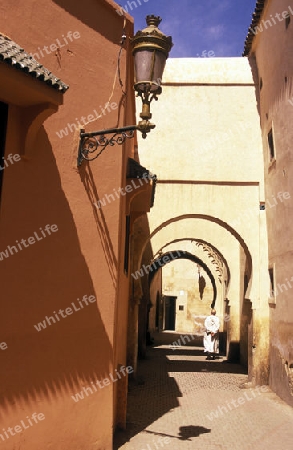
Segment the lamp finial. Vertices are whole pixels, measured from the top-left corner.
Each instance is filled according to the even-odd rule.
[[[161,22],[162,20],[163,19],[159,16],[152,15],[148,15],[146,18],[146,22],[148,26],[155,27],[157,28]]]

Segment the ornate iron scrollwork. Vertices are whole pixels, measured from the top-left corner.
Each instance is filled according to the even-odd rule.
[[[77,165],[80,166],[83,160],[92,161],[96,159],[108,146],[121,145],[126,141],[124,140],[133,138],[135,130],[141,131],[143,138],[156,126],[144,118],[137,125],[133,125],[120,128],[115,128],[103,130],[100,131],[87,133],[83,130],[80,131],[80,138],[77,161]],[[112,135],[110,138],[106,137],[108,135]]]
[[[134,132],[137,128],[137,126],[130,126],[128,127],[105,130],[97,132],[90,133],[86,133],[81,130],[80,135],[80,141],[77,162],[78,166],[80,166],[83,160],[92,161],[96,159],[105,150],[107,146],[122,145],[126,139],[130,139],[134,137]],[[113,135],[109,138],[105,136],[111,134]]]

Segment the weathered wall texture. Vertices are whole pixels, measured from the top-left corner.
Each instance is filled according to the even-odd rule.
[[[293,321],[292,284],[293,268],[292,262],[293,248],[292,232],[293,198],[292,130],[293,108],[293,62],[292,58],[293,18],[293,4],[287,0],[267,1],[259,23],[262,27],[254,38],[250,54],[251,63],[256,60],[259,78],[259,91],[261,126],[262,130],[266,197],[266,210],[268,234],[269,268],[272,274],[274,295],[272,291],[269,299],[270,307],[270,384],[274,391],[293,406],[293,340],[292,335]],[[272,128],[275,156],[271,155],[268,142],[268,134]],[[287,11],[289,19],[284,18]]]
[[[165,70],[162,97],[152,106],[153,120],[158,127],[144,140],[139,141],[141,163],[150,168],[158,177],[155,204],[149,215],[152,248],[154,255],[169,250],[168,245],[172,244],[172,249],[188,251],[205,262],[217,279],[216,265],[200,247],[196,247],[191,241],[201,240],[216,251],[229,273],[229,281],[226,274],[224,278],[228,284],[226,289],[217,281],[218,291],[216,303],[222,323],[222,328],[227,335],[227,352],[231,358],[241,355],[242,362],[250,365],[250,381],[258,383],[266,382],[268,377],[267,342],[251,327],[248,335],[248,327],[252,320],[252,314],[249,310],[250,302],[257,327],[267,326],[268,314],[267,294],[268,290],[268,277],[266,271],[266,235],[264,211],[260,211],[260,202],[264,200],[262,149],[254,75],[247,58],[211,59],[207,60],[193,59],[169,59]],[[188,249],[183,241],[189,239]],[[224,321],[225,314],[229,314],[229,320]],[[248,353],[248,340],[252,345]],[[209,305],[204,313],[209,314]],[[194,272],[198,269],[194,263]]]
[[[113,425],[122,424],[125,417],[126,378],[121,371],[121,382],[109,380],[110,374],[117,380],[116,371],[126,364],[126,341],[129,277],[125,275],[123,266],[125,238],[125,197],[105,197],[125,185],[127,157],[133,155],[133,142],[123,147],[109,147],[97,160],[78,169],[76,163],[78,138],[74,128],[80,128],[85,120],[90,122],[84,127],[89,131],[134,123],[133,77],[131,60],[125,65],[130,53],[123,50],[121,58],[121,77],[128,94],[122,106],[122,93],[118,82],[113,86],[124,20],[116,12],[117,5],[111,1],[85,0],[82,4],[65,0],[29,0],[24,3],[13,0],[0,4],[0,30],[37,57],[42,64],[71,86],[64,96],[64,104],[35,133],[35,139],[24,154],[24,137],[21,133],[27,114],[27,106],[34,103],[35,99],[29,98],[19,107],[18,101],[26,87],[26,75],[18,93],[10,100],[6,98],[5,84],[0,83],[0,101],[9,101],[9,117],[5,156],[10,153],[23,155],[21,161],[5,169],[1,203],[0,244],[1,251],[41,231],[48,224],[57,226],[58,231],[0,262],[2,283],[0,341],[7,342],[7,350],[1,350],[1,430],[16,426],[35,412],[44,414],[45,420],[1,441],[6,450],[21,448],[25,450],[37,450],[51,447],[57,450],[108,449],[112,447]],[[57,320],[53,313],[70,307],[73,302],[79,308],[70,315]],[[46,316],[53,316],[56,322],[39,331],[33,326],[44,320]],[[79,307],[79,301],[86,295],[95,297],[95,301]],[[132,21],[128,18],[126,22],[126,34],[131,35],[133,31]],[[64,41],[69,31],[79,33],[79,38]],[[36,91],[50,88],[35,79]],[[106,202],[103,210],[93,205],[101,199]],[[78,392],[83,392],[84,399],[75,400],[71,397]],[[109,99],[112,106],[104,110]],[[46,45],[50,52],[42,50]],[[45,101],[39,97],[35,102]]]

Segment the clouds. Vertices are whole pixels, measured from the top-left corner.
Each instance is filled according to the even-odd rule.
[[[207,27],[205,31],[205,35],[210,39],[217,39],[221,38],[224,34],[225,33],[225,29],[224,25],[218,24],[218,25]]]
[[[233,56],[240,56],[242,53],[245,39],[255,5],[257,0],[154,0],[149,0],[131,11],[135,19],[135,30],[140,29],[145,27],[145,16],[148,14],[160,15],[163,19],[160,28],[164,33],[173,37],[174,46],[170,55],[172,57],[195,57],[202,54],[203,50],[213,50],[218,57]]]

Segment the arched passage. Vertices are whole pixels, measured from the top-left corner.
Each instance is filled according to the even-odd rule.
[[[171,224],[189,219],[197,219],[206,221],[214,223],[218,225],[224,229],[232,235],[239,243],[242,248],[247,260],[246,268],[246,272],[247,288],[249,288],[251,280],[252,274],[252,258],[251,253],[243,237],[239,234],[237,230],[221,219],[210,215],[200,214],[186,214],[178,216],[168,219],[167,221],[163,222],[152,231],[151,232],[148,238],[144,243],[140,255],[139,264],[141,264],[142,259],[145,248],[153,239],[159,232],[171,225]],[[194,236],[190,238],[184,237],[184,232],[180,231],[180,236],[174,238],[171,242],[175,242],[184,239],[191,239],[198,240],[198,236]],[[166,245],[168,241],[163,239],[162,246]],[[157,249],[155,253],[157,253]]]
[[[140,309],[145,311],[145,324],[140,321],[140,328],[144,330],[148,321],[148,314],[151,307],[155,304],[160,288],[154,293],[155,297],[150,294],[151,285],[150,285],[159,269],[164,265],[163,258],[170,255],[170,251],[182,252],[183,248],[181,243],[189,241],[206,246],[217,252],[227,271],[227,288],[231,278],[233,282],[227,298],[221,293],[222,305],[221,309],[222,319],[228,314],[231,319],[229,323],[224,323],[227,340],[239,349],[242,306],[244,297],[249,297],[252,283],[252,258],[250,250],[245,240],[240,233],[226,222],[210,215],[198,214],[186,214],[168,219],[150,231],[149,237],[139,244],[141,250],[137,259],[137,269],[146,264],[155,264],[154,270],[149,275],[149,280],[139,280],[142,286],[142,298],[140,304]],[[186,259],[202,266],[212,283],[214,294],[213,292],[212,306],[220,292],[217,288],[215,269],[210,262],[200,257],[199,250],[186,252],[185,258],[180,254],[180,260]],[[240,266],[241,259],[241,270],[235,278],[235,268]],[[219,234],[218,229],[221,233],[220,248],[218,245],[217,238]],[[210,223],[209,237],[206,237],[206,230],[209,226]],[[234,268],[231,274],[230,263]],[[144,252],[148,248],[148,257]],[[248,341],[247,332],[244,340]],[[232,243],[235,249],[230,249]],[[171,250],[169,244],[174,244]],[[152,257],[149,251],[152,247]],[[223,238],[225,242],[222,246]]]
[[[185,251],[176,250],[175,252],[167,252],[154,260],[151,265],[155,269],[151,271],[149,275],[149,284],[151,283],[158,270],[168,264],[174,261],[174,254],[176,254],[176,260],[181,259],[186,259],[200,265],[205,270],[209,277],[211,281],[213,288],[213,300],[210,306],[213,308],[215,304],[217,296],[217,289],[215,279],[210,269],[201,259],[190,253]]]

